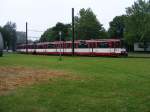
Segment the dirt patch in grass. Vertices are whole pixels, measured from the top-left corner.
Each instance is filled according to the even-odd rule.
[[[36,69],[21,67],[0,67],[0,94],[10,90],[14,89],[18,87],[21,87],[26,85],[30,85],[38,82],[47,81],[50,79],[59,78],[64,78],[70,80],[78,80],[82,79],[78,77],[73,75],[73,74],[65,72],[66,71],[57,71],[53,70],[52,72],[52,70]]]

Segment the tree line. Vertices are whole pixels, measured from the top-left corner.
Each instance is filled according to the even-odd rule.
[[[78,15],[76,16],[75,17],[75,38],[76,40],[83,39],[81,40],[95,39],[112,38],[116,38],[123,39],[127,45],[132,47],[135,41],[136,42],[141,42],[145,44],[143,46],[146,50],[147,46],[147,42],[150,41],[150,0],[144,1],[146,0],[136,0],[138,1],[134,2],[132,6],[126,8],[126,13],[123,15],[114,17],[114,19],[109,23],[109,27],[110,26],[108,30],[105,29],[92,10],[93,9],[87,8],[89,9],[84,9],[84,8],[80,10]],[[38,41],[44,42],[51,41],[55,41],[59,40],[59,31],[63,32],[62,33],[62,40],[66,41],[72,39],[72,25],[71,23],[67,24],[59,22],[54,26],[49,28],[42,34],[40,40]],[[17,37],[16,30],[16,24],[12,22],[8,22],[2,27],[0,27],[0,32],[2,33],[4,40],[4,44],[5,48],[15,50],[16,46]]]
[[[150,41],[150,0],[147,1],[143,0],[138,0],[131,6],[126,8],[126,14],[120,16],[116,16],[109,24],[109,26],[110,26],[108,30],[106,30],[97,18],[92,9],[88,8],[89,9],[84,9],[84,8],[80,10],[78,16],[75,17],[75,39],[84,39],[82,40],[93,39],[112,38],[117,38],[125,40],[126,44],[133,46],[134,42],[143,42],[144,44],[145,49],[146,47],[146,42],[149,41]],[[64,40],[70,40],[72,36],[71,33],[71,24],[69,24],[57,23],[55,27],[50,28],[46,31],[44,33],[41,37],[40,41],[51,41],[58,40],[59,38],[58,32],[61,31],[63,32],[63,36],[62,36]]]
[[[96,17],[96,16],[90,8],[86,9],[84,9],[84,8],[80,10],[79,15],[80,16],[75,16],[75,39],[81,39],[85,40],[90,39],[107,38],[108,36],[106,31],[103,26],[98,20]],[[54,41],[59,40],[59,31],[63,32],[62,33],[62,39],[65,40],[71,40],[72,38],[72,25],[70,24],[66,24],[58,22],[54,27],[47,29],[47,31],[45,31],[41,37],[40,41]]]
[[[150,0],[147,1],[143,0],[138,0],[137,2],[133,2],[135,3],[130,7],[126,8],[126,13],[125,15],[117,16],[110,22],[110,27],[108,31],[110,37],[119,37],[125,40],[125,41],[128,45],[133,46],[134,42],[140,42],[144,43],[143,47],[146,49],[148,46],[147,47],[147,42],[150,42]]]

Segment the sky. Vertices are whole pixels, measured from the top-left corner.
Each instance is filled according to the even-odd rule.
[[[96,15],[101,24],[107,29],[109,28],[109,22],[112,21],[115,16],[119,16],[120,15],[125,14],[125,9],[133,4],[135,0],[0,0],[0,5],[1,3],[0,10],[0,25],[2,26],[6,24],[8,20],[9,21],[15,22],[17,25],[17,30],[20,31],[25,31],[25,25],[26,21],[28,22],[29,36],[30,37],[40,37],[40,36],[46,29],[51,27],[55,25],[57,22],[70,23],[71,23],[71,9],[75,7],[75,15],[78,15],[79,10],[82,8],[91,8]],[[34,32],[31,30],[36,30],[41,32]]]

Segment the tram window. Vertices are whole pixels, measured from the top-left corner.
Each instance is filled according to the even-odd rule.
[[[43,49],[44,47],[42,45],[38,45],[38,49]]]
[[[31,46],[29,45],[26,47],[29,49],[31,49]]]
[[[94,43],[89,43],[89,47],[92,48],[96,48],[96,43],[92,42]]]
[[[48,44],[48,48],[55,48],[54,44]]]
[[[80,42],[78,48],[88,48],[88,44],[85,42]]]
[[[61,42],[59,45],[60,48],[63,48],[63,44]]]
[[[101,43],[99,43],[99,48],[109,48],[109,44],[105,42]]]
[[[66,46],[66,48],[70,48],[70,43],[67,43]]]
[[[109,45],[110,48],[114,48],[114,42],[110,42]]]
[[[76,43],[75,46],[75,48],[78,48],[78,43]]]
[[[36,49],[36,45],[35,44],[31,46],[33,47],[31,48]]]
[[[29,45],[29,49],[32,49],[33,48],[32,45]]]
[[[120,48],[121,46],[120,42],[116,42],[115,45],[116,48]]]

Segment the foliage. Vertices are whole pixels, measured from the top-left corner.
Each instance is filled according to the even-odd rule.
[[[150,32],[150,1],[146,1],[148,2],[141,0],[139,0],[132,5],[132,6],[127,8],[126,11],[128,19],[126,20],[125,29],[126,27],[125,34],[125,38],[128,42],[129,43],[131,44],[136,41],[142,42],[146,42],[146,41],[150,40],[150,34],[149,36]]]
[[[52,28],[54,38],[57,40],[59,40],[59,35],[58,35],[61,30],[62,33],[62,40],[68,40],[68,34],[69,30],[71,27],[71,25],[69,24],[57,23],[55,27]]]
[[[13,68],[15,64],[16,68],[29,68],[29,70],[34,69],[36,74],[36,69],[41,71],[45,70],[56,71],[60,71],[64,74],[64,78],[51,78],[47,81],[42,82],[38,82],[33,85],[30,85],[12,90],[8,92],[4,95],[0,97],[0,112],[63,112],[125,112],[148,112],[150,108],[150,88],[150,68],[149,70],[150,63],[150,59],[138,58],[118,58],[80,57],[64,57],[64,61],[59,62],[57,56],[39,56],[27,55],[9,54],[0,59],[0,67]],[[5,77],[12,76],[8,78],[19,77],[25,77],[23,76],[19,76],[19,72],[16,75],[8,74],[6,69],[6,74],[0,74],[3,77],[5,75]],[[8,71],[17,72],[12,69]],[[20,71],[26,74],[29,72]],[[69,73],[69,77],[67,77],[67,73]]]
[[[53,27],[48,29],[48,30],[44,32],[44,33],[41,37],[40,41],[54,41],[59,40],[59,33],[61,30],[62,34],[62,40],[69,40],[69,36],[70,37],[69,33],[71,26],[70,24],[64,24],[59,22],[56,24],[57,25]]]
[[[10,36],[9,32],[2,27],[0,27],[0,31],[2,34],[4,43],[4,47],[5,49],[8,45],[9,47],[9,40],[10,42],[9,38]]]
[[[106,38],[108,37],[108,33],[107,32],[97,19],[96,16],[90,8],[86,10],[85,9],[81,9],[79,13],[80,13],[80,15],[75,17],[75,36],[76,38],[74,39],[91,39]],[[62,31],[62,40],[71,40],[72,36],[72,32],[71,25],[69,24],[57,23],[56,26],[53,27],[48,29],[44,33],[41,37],[40,41],[54,41],[59,40],[59,31]]]
[[[10,49],[15,50],[16,46],[17,37],[16,36],[16,24],[11,22],[7,22],[5,26],[4,24],[4,26],[0,28],[0,30],[3,36],[4,40],[4,44],[5,48],[6,48]]]
[[[124,15],[120,16],[117,16],[109,23],[110,27],[108,31],[110,38],[123,38],[124,36],[125,22],[126,16]]]
[[[52,35],[52,28],[48,28],[50,29],[47,29],[41,37],[40,40],[42,42],[46,42],[55,40]]]
[[[103,38],[107,35],[103,27],[102,26],[102,25],[98,20],[96,17],[96,16],[90,8],[86,9],[85,10],[84,8],[80,10],[79,15],[80,16],[76,16],[75,19],[75,27],[76,39],[94,39]]]

